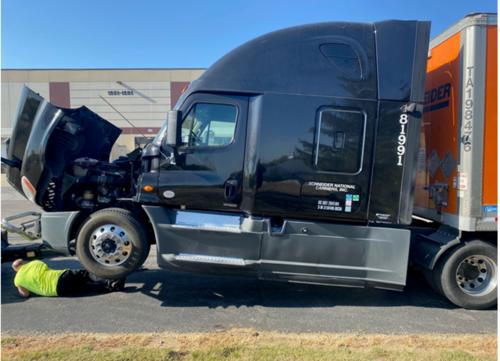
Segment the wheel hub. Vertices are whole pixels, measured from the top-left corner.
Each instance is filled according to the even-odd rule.
[[[111,224],[107,224],[99,227],[91,234],[90,241],[90,252],[93,258],[99,263],[106,266],[116,266],[122,264],[130,257],[132,249],[132,244],[125,230],[117,225]]]
[[[473,296],[482,296],[492,291],[497,285],[497,269],[496,264],[490,257],[479,255],[474,255],[466,258],[458,265],[456,273],[456,282],[463,292]]]
[[[105,253],[113,253],[115,252],[117,247],[116,242],[112,239],[105,239],[102,243],[101,245],[102,249]]]
[[[474,279],[478,277],[481,272],[480,271],[477,266],[472,265],[463,261],[460,267],[459,273],[463,275],[465,278],[470,279]]]

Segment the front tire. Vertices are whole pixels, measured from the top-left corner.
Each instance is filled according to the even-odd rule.
[[[476,240],[465,243],[454,249],[442,259],[438,263],[433,272],[435,283],[440,292],[453,303],[458,306],[469,309],[486,309],[494,306],[497,302],[497,281],[498,277],[497,266],[497,251],[495,246],[483,241]]]
[[[96,212],[90,215],[79,230],[76,243],[76,254],[85,269],[101,278],[110,279],[122,279],[143,265],[149,253],[150,245],[146,231],[136,216],[129,210],[118,208],[108,208]]]

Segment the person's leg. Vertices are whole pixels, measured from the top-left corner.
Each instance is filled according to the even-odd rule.
[[[58,281],[57,288],[57,292],[58,296],[71,296],[77,294],[81,292],[85,289],[85,285],[87,281],[87,277],[84,273],[77,270],[66,270],[60,277]]]
[[[91,276],[88,271],[84,270],[68,270],[62,274],[58,282],[57,290],[58,296],[72,296],[86,292],[94,292],[101,293],[107,291],[106,282],[98,280],[94,280]]]

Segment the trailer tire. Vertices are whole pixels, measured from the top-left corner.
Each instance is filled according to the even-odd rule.
[[[479,240],[475,240],[464,243],[460,246],[453,249],[440,260],[434,270],[434,280],[438,291],[456,305],[468,309],[486,309],[492,307],[497,304],[497,251],[495,247],[489,243]]]
[[[441,290],[437,284],[434,270],[425,269],[421,271],[426,281],[429,285],[433,291],[441,295],[443,295]]]
[[[76,244],[76,254],[81,263],[86,270],[101,278],[108,279],[122,279],[143,265],[148,255],[150,248],[150,243],[145,229],[137,217],[129,210],[118,208],[108,208],[92,213],[83,224],[78,232]]]

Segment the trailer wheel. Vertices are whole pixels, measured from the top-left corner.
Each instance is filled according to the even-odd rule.
[[[424,269],[425,270],[421,270],[421,272],[423,275],[426,281],[429,285],[433,291],[439,294],[443,295],[436,282],[435,272],[434,270]]]
[[[76,253],[84,268],[99,277],[109,279],[118,279],[126,276],[140,267],[149,255],[150,245],[146,232],[140,222],[131,211],[119,208],[109,208],[92,213],[80,229],[77,236],[76,247]]]
[[[464,244],[451,252],[440,261],[434,271],[434,279],[438,290],[454,304],[467,309],[485,309],[494,306],[497,302],[497,279],[498,275],[497,266],[497,251],[495,246],[483,241],[475,240]]]

